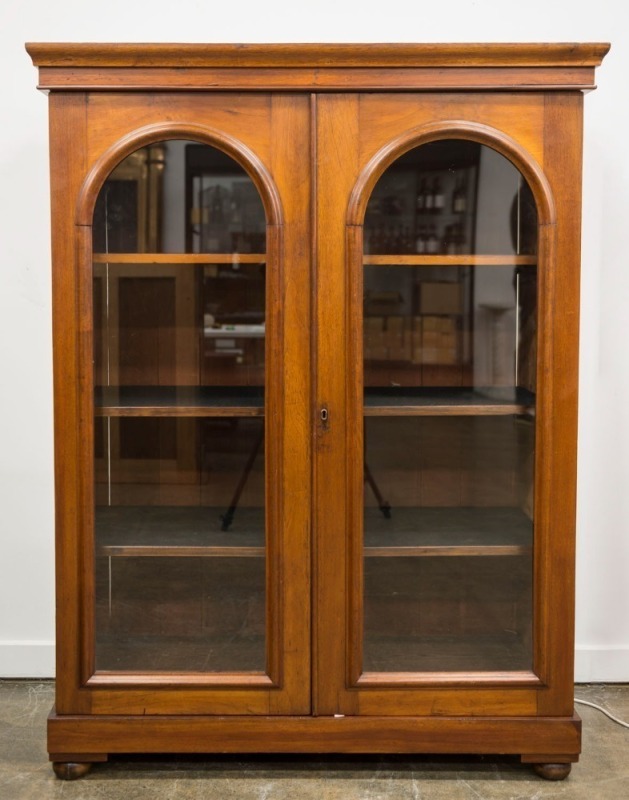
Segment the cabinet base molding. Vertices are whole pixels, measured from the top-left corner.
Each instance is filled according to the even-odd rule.
[[[48,721],[48,746],[51,760],[71,762],[104,760],[106,756],[94,756],[93,753],[208,753],[334,753],[517,754],[523,761],[542,765],[559,764],[565,767],[580,756],[581,719],[577,715],[562,717],[378,717],[356,716],[337,717],[151,716],[115,716],[59,715],[53,710]]]

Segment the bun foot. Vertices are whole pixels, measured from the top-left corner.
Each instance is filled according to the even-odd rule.
[[[59,779],[68,781],[78,779],[88,774],[92,767],[92,762],[52,762],[52,767],[55,774]]]
[[[533,768],[536,773],[547,780],[556,781],[565,779],[570,773],[572,765],[571,763],[540,763],[536,764],[533,764]]]

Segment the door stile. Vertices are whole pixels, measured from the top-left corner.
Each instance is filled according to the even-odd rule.
[[[278,471],[278,500],[283,521],[282,534],[278,544],[279,591],[283,592],[282,617],[278,619],[282,634],[280,680],[282,692],[270,697],[270,713],[283,714],[295,713],[306,714],[311,710],[311,530],[310,514],[312,483],[311,460],[311,370],[310,363],[311,329],[311,299],[310,295],[312,258],[309,246],[312,234],[310,212],[313,175],[309,154],[311,146],[310,97],[304,94],[276,94],[271,97],[272,138],[270,167],[283,201],[282,259],[277,295],[282,311],[282,394],[279,419],[270,421],[281,443],[281,461]]]
[[[555,257],[549,265],[553,272],[554,302],[545,319],[551,350],[549,359],[550,385],[545,400],[548,458],[543,475],[547,495],[546,540],[543,544],[539,600],[543,621],[542,635],[537,642],[548,688],[539,693],[538,709],[540,714],[558,715],[573,713],[574,650],[576,488],[578,381],[581,200],[583,95],[579,92],[558,92],[546,95],[544,103],[544,169],[553,192],[557,209],[557,223],[554,241]],[[561,580],[554,580],[553,575],[561,575]]]
[[[318,595],[319,578],[318,563],[318,496],[317,445],[319,429],[320,410],[317,403],[318,350],[317,346],[318,294],[317,290],[318,268],[318,210],[317,206],[318,190],[318,95],[313,92],[310,96],[310,157],[311,175],[310,198],[310,260],[311,268],[309,292],[311,313],[310,320],[310,338],[309,351],[311,370],[309,409],[311,424],[309,441],[311,456],[310,474],[311,484],[310,509],[311,527],[310,559],[311,557],[310,618],[311,667],[310,681],[311,701],[311,714],[318,717],[318,689],[320,679],[319,664],[319,646],[317,622],[319,616]]]
[[[345,691],[347,655],[347,588],[348,572],[347,461],[352,453],[347,421],[347,384],[348,338],[346,255],[346,227],[347,200],[355,179],[358,163],[358,98],[354,95],[324,94],[316,98],[316,185],[317,255],[313,288],[317,298],[314,320],[316,329],[315,426],[316,447],[315,452],[316,566],[314,637],[317,657],[314,690],[316,712],[320,715],[351,713],[357,709],[350,698],[339,699]]]

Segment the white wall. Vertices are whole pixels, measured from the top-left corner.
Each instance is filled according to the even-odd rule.
[[[498,0],[450,0],[438,3],[409,0],[321,0],[308,6],[291,0],[228,3],[181,0],[147,13],[149,4],[115,0],[100,5],[78,0],[4,2],[0,17],[0,72],[2,107],[0,162],[0,676],[45,676],[53,674],[53,508],[50,302],[46,97],[35,91],[36,73],[23,49],[23,41],[418,41],[612,41],[614,47],[598,74],[600,89],[586,97],[584,197],[578,532],[577,677],[581,680],[629,680],[629,366],[627,324],[629,297],[629,266],[626,255],[629,236],[629,160],[625,133],[629,128],[626,80],[629,73],[629,26],[620,0],[554,0],[529,0],[523,5]]]

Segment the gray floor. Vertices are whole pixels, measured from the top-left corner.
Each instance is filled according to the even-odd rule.
[[[472,758],[355,758],[201,758],[185,760],[155,759],[114,760],[96,766],[87,777],[73,783],[56,780],[48,763],[45,744],[45,720],[53,701],[53,682],[33,681],[0,681],[0,800],[45,800],[52,797],[67,800],[136,800],[141,799],[196,800],[344,800],[514,800],[556,798],[580,800],[623,800],[629,797],[629,730],[617,725],[594,709],[578,707],[584,723],[583,755],[567,780],[559,783],[543,781],[515,759]],[[577,696],[599,703],[618,716],[629,721],[629,686],[625,685],[577,686]]]

